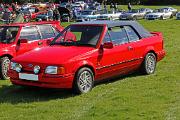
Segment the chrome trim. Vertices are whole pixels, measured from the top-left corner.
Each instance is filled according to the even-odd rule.
[[[134,61],[139,60],[144,58],[142,57],[138,58],[137,58],[129,60],[116,63],[110,65],[104,66],[97,68],[95,69],[97,70],[104,69],[102,68],[107,68],[113,66],[114,66],[125,63]]]

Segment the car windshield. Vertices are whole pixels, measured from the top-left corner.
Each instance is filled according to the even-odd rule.
[[[8,27],[10,26],[6,27],[8,26],[2,26],[4,27],[0,27],[0,42],[3,43],[10,43],[14,42],[15,39],[19,29],[19,27]]]
[[[138,9],[133,9],[128,12],[130,13],[137,13],[138,11]]]
[[[80,14],[85,15],[91,15],[92,13],[92,11],[84,11]]]
[[[95,47],[99,39],[103,29],[103,26],[98,26],[82,25],[71,25],[66,28],[52,41],[51,45],[56,45],[73,46],[90,46]]]
[[[165,11],[162,9],[157,9],[152,12],[156,13],[163,12]]]

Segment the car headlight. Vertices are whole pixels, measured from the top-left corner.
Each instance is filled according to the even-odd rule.
[[[49,67],[46,67],[45,72],[47,74],[64,74],[65,72],[65,71],[64,67],[51,66],[47,66]]]
[[[11,68],[9,69],[15,70],[16,64],[18,63],[12,62],[11,63]]]
[[[17,72],[21,72],[22,68],[23,67],[19,64],[14,62],[11,62],[11,69],[17,71]]]
[[[40,72],[40,66],[35,66],[34,69],[34,73],[37,74]]]

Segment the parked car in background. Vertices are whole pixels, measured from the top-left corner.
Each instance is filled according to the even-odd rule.
[[[113,12],[111,11],[105,14],[102,14],[98,16],[97,15],[97,20],[119,20],[120,15],[122,15],[122,14],[121,10],[120,12]]]
[[[29,7],[29,8],[21,10],[21,11],[19,12],[24,14],[24,18],[26,22],[28,22],[32,20],[35,20],[38,15],[46,13],[46,11],[41,11],[36,7]]]
[[[120,15],[119,19],[122,20],[132,20],[143,19],[146,13],[143,11],[138,10],[140,9],[133,9],[129,11],[124,13],[121,15]]]
[[[53,15],[52,17],[49,13],[48,15],[48,12],[43,12],[45,13],[42,13],[36,16],[36,21],[52,21],[53,19]]]
[[[140,12],[145,14],[152,13],[154,11],[152,9],[148,8],[140,8],[139,10]]]
[[[164,9],[168,11],[172,12],[173,16],[175,16],[177,12],[177,9],[176,9],[172,7],[165,7],[160,9]]]
[[[10,60],[15,57],[19,55],[34,49],[43,47],[48,45],[51,40],[60,33],[63,29],[64,28],[60,26],[58,21],[55,21],[51,22],[44,22],[24,23],[14,23],[6,25],[1,25],[0,28],[0,71],[0,75],[1,79],[6,79],[8,78],[7,71],[9,67]]]
[[[179,20],[180,20],[180,13],[179,11],[176,15],[176,19]]]
[[[163,45],[163,38],[161,32],[154,32],[150,33],[139,24],[135,21],[91,21],[89,22],[76,23],[69,26],[51,42],[50,46],[34,50],[22,55],[18,56],[12,60],[11,65],[9,72],[11,82],[15,85],[28,86],[35,86],[49,88],[73,88],[74,92],[81,93],[86,93],[90,91],[93,87],[95,81],[97,81],[122,75],[140,69],[142,73],[147,74],[151,74],[155,73],[156,63],[165,57],[165,53]],[[74,37],[68,37],[66,33],[70,32],[74,34]]]
[[[172,18],[173,16],[172,12],[169,11],[165,9],[157,9],[152,12],[154,13],[150,13],[145,16],[145,19],[150,20],[161,19],[162,20]]]
[[[80,5],[84,10],[84,8],[86,4],[84,1],[79,1],[74,3],[77,5]]]
[[[88,21],[97,20],[97,18],[100,14],[98,11],[94,10],[85,10],[81,12],[80,15],[77,16],[76,21],[77,22]]]

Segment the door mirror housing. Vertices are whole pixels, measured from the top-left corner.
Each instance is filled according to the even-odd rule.
[[[46,42],[48,46],[49,44],[50,46],[51,41],[49,38]]]
[[[20,41],[19,39],[20,43],[28,43],[28,39],[20,39]]]
[[[107,42],[103,44],[103,48],[112,49],[113,47],[113,43],[111,42]]]

